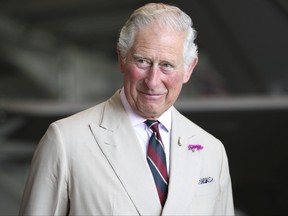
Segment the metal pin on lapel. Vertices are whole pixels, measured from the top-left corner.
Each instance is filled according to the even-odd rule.
[[[178,139],[178,145],[181,146],[182,146],[182,141],[180,136]]]

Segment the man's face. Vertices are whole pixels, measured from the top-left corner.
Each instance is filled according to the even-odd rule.
[[[124,77],[124,84],[125,94],[130,105],[135,112],[147,119],[156,119],[164,112],[173,105],[180,93],[183,83],[187,82],[197,62],[197,58],[193,61],[186,71],[184,71],[184,62],[183,53],[185,34],[186,33],[170,31],[166,29],[155,26],[151,28],[151,26],[140,29],[135,36],[134,44],[127,54],[126,61],[124,64],[119,54],[120,67]]]

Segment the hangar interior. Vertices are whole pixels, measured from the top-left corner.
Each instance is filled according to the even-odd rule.
[[[176,107],[190,119],[220,139],[224,144],[229,158],[235,205],[238,215],[279,215],[287,212],[287,188],[286,184],[287,144],[288,96],[288,61],[287,57],[288,43],[288,2],[284,0],[236,0],[232,1],[200,0],[171,0],[162,2],[174,4],[191,16],[197,32],[196,42],[199,50],[199,62],[190,80],[184,87]],[[51,122],[92,106],[104,100],[114,93],[122,84],[122,78],[118,68],[116,46],[120,28],[134,9],[150,1],[138,0],[107,1],[103,0],[1,0],[0,5],[0,215],[17,215],[24,186],[34,149]]]

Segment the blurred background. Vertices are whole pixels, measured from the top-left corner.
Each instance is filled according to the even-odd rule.
[[[287,155],[288,87],[288,0],[282,0],[171,0],[162,2],[175,4],[191,16],[198,34],[197,41],[199,49],[199,62],[188,84],[186,84],[176,106],[184,114],[193,121],[220,139],[224,143],[229,159],[237,215],[282,215],[288,212],[287,185],[286,181],[288,159]],[[117,66],[116,44],[120,29],[133,10],[149,1],[137,0],[0,0],[0,215],[16,215],[18,210],[34,149],[50,123],[54,121],[94,105],[110,97],[122,84],[122,78]]]

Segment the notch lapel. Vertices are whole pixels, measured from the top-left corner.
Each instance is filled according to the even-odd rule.
[[[161,214],[162,209],[155,186],[153,178],[148,166],[147,161],[139,142],[134,132],[128,117],[122,105],[118,91],[105,105],[102,122],[98,125],[94,124],[89,125],[98,144],[111,166],[130,198],[140,215],[157,215]]]

